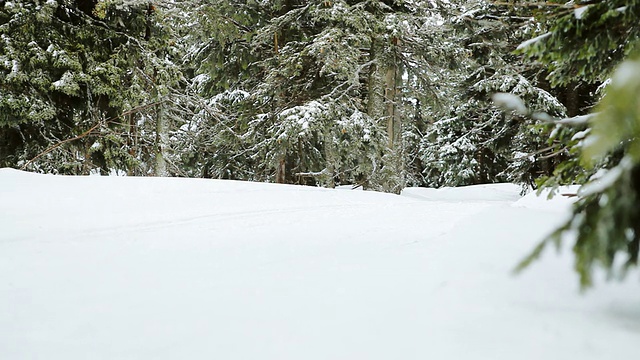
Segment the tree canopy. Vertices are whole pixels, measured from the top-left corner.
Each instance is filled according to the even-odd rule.
[[[526,266],[541,253],[548,242],[561,243],[565,236],[575,237],[574,251],[576,258],[575,267],[580,276],[581,285],[585,288],[593,284],[595,266],[601,266],[613,278],[621,278],[633,267],[637,267],[640,244],[640,213],[638,209],[640,189],[640,114],[638,110],[640,84],[638,56],[640,1],[599,1],[578,3],[572,6],[545,6],[540,13],[548,28],[544,34],[521,46],[522,50],[537,60],[549,66],[549,79],[554,84],[565,84],[583,82],[600,84],[599,103],[592,109],[586,109],[587,115],[567,120],[565,124],[577,124],[582,130],[572,137],[574,152],[577,156],[568,160],[559,168],[573,170],[568,177],[565,171],[557,172],[550,182],[579,181],[586,184],[579,191],[573,218],[540,245],[520,266]],[[582,169],[589,177],[579,178],[575,169]]]

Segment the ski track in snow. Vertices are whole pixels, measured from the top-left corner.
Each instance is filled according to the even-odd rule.
[[[584,296],[579,294],[569,251],[555,257],[551,251],[518,278],[510,275],[514,265],[545,235],[567,216],[567,199],[557,198],[551,203],[530,194],[520,200],[518,187],[504,184],[448,189],[407,189],[404,196],[355,191],[212,180],[44,176],[0,168],[0,359],[351,359],[609,359],[631,355],[640,337],[640,292],[636,282],[601,284]]]

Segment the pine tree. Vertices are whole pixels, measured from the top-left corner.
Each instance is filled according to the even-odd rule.
[[[539,81],[540,66],[529,64],[520,56],[512,54],[516,47],[537,25],[531,18],[529,10],[506,4],[498,5],[483,1],[469,1],[451,10],[459,13],[449,17],[451,46],[457,47],[447,51],[457,53],[448,70],[449,82],[443,88],[445,103],[430,116],[436,119],[421,143],[421,154],[425,167],[425,182],[431,186],[454,186],[507,181],[532,184],[534,179],[553,170],[554,164],[547,159],[544,149],[548,147],[542,135],[546,130],[542,124],[518,113],[506,114],[492,103],[491,96],[496,93],[510,93],[520,96],[532,110],[560,116],[565,115],[565,108]]]
[[[537,247],[531,255],[521,263],[520,268],[524,268],[539,255],[549,242],[559,244],[566,235],[574,238],[575,267],[583,288],[591,286],[594,280],[593,272],[596,266],[605,269],[610,277],[623,277],[629,269],[638,265],[640,237],[640,214],[638,210],[640,185],[640,115],[637,108],[640,98],[640,66],[637,60],[627,60],[614,72],[616,67],[637,49],[639,31],[640,1],[627,1],[606,0],[590,3],[579,3],[571,7],[544,8],[543,15],[549,20],[549,31],[532,40],[523,50],[551,67],[550,80],[555,84],[565,84],[578,80],[590,82],[604,82],[604,97],[591,115],[559,123],[578,123],[589,125],[580,137],[585,139],[576,145],[583,165],[593,174],[579,190],[579,198],[574,207],[573,218]],[[577,160],[571,159],[568,167],[574,167]]]
[[[172,48],[166,26],[162,25],[162,10],[147,1],[24,1],[6,2],[0,10],[1,55],[0,76],[0,137],[5,145],[0,148],[1,166],[21,166],[36,171],[78,174],[94,171],[127,171],[140,174],[153,173],[153,158],[166,151],[166,135],[161,134],[165,127],[162,123],[167,97],[180,78],[180,70],[171,62]],[[162,172],[162,156],[159,156],[155,171]]]
[[[399,192],[402,186],[402,152],[404,119],[411,118],[413,102],[406,101],[402,79],[404,74],[412,73],[412,78],[424,78],[421,55],[406,57],[419,53],[421,35],[436,27],[429,27],[423,16],[422,3],[371,1],[266,1],[245,3],[223,2],[204,6],[198,13],[204,15],[200,23],[213,24],[214,33],[202,35],[211,39],[205,46],[194,46],[190,54],[204,60],[194,73],[194,87],[209,99],[194,126],[180,135],[195,142],[192,153],[207,153],[206,158],[195,155],[191,157],[197,172],[211,176],[312,184],[360,183],[370,188]],[[211,135],[206,140],[195,133]],[[245,10],[238,13],[233,4]]]

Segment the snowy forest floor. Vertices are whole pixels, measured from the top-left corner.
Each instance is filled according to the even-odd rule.
[[[0,359],[255,359],[300,360],[327,359],[494,359],[612,359],[632,356],[640,339],[640,287],[635,273],[623,283],[599,281],[594,289],[580,295],[569,247],[558,256],[551,250],[518,277],[511,274],[514,266],[548,233],[568,215],[568,200],[558,196],[550,201],[530,194],[522,198],[516,185],[502,184],[449,189],[406,189],[401,196],[371,192],[201,179],[105,177],[70,177],[33,174],[0,168]]]

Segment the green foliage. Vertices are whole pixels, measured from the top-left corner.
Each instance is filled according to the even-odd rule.
[[[585,141],[583,157],[585,163],[592,166],[594,161],[601,160],[611,153],[620,150],[625,154],[622,160],[617,166],[586,184],[581,191],[584,197],[576,206],[574,221],[571,226],[578,231],[578,239],[574,249],[576,253],[576,267],[580,274],[583,286],[591,285],[591,273],[594,263],[598,262],[613,275],[624,275],[629,267],[638,266],[638,255],[640,240],[640,164],[640,77],[640,61],[629,60],[623,63],[616,71],[605,97],[599,105],[596,114],[591,122],[591,132]],[[624,261],[616,263],[616,257],[625,257]]]
[[[566,85],[579,78],[590,82],[601,82],[609,77],[613,68],[632,52],[635,47],[634,39],[640,38],[640,23],[637,18],[640,11],[640,0],[599,0],[597,1],[579,1],[575,5],[557,6],[553,2],[536,11],[540,21],[548,20],[548,28],[544,30],[546,35],[528,46],[524,46],[522,50],[537,60],[549,66],[549,78],[553,85]],[[557,2],[558,5],[565,2]]]
[[[105,172],[114,169],[146,173],[147,169],[141,169],[141,146],[149,141],[147,129],[132,129],[132,124],[144,124],[145,120],[155,116],[155,108],[145,106],[167,96],[181,79],[180,69],[169,59],[177,53],[172,45],[168,28],[161,25],[163,13],[146,2],[116,1],[83,2],[63,1],[22,1],[4,2],[0,11],[0,139],[6,140],[0,150],[0,166],[28,166],[31,170],[48,172],[87,173],[98,168]],[[51,148],[54,154],[37,158],[33,163],[27,162],[55,144],[61,145]],[[125,119],[118,116],[126,112],[132,114]],[[98,142],[101,146],[91,147]]]
[[[613,76],[611,85],[608,87],[606,96],[599,105],[596,113],[591,122],[591,133],[584,147],[584,158],[589,164],[594,160],[601,160],[608,154],[623,147],[626,155],[632,162],[640,162],[640,156],[640,107],[640,61],[629,60],[621,65]]]
[[[611,277],[622,277],[630,267],[637,266],[640,216],[638,212],[639,168],[639,115],[637,106],[640,89],[639,69],[637,61],[625,60],[637,47],[640,30],[638,19],[640,12],[640,1],[602,0],[555,6],[549,4],[538,9],[538,18],[545,21],[539,37],[520,46],[520,50],[548,67],[550,71],[548,77],[552,85],[573,86],[582,82],[598,84],[603,82],[604,97],[591,115],[562,120],[560,124],[579,124],[578,128],[557,127],[551,138],[552,145],[562,151],[563,159],[552,175],[539,181],[540,186],[553,187],[563,183],[575,183],[584,184],[579,192],[572,219],[536,248],[519,268],[523,268],[538,256],[549,242],[559,243],[565,238],[575,238],[574,252],[576,256],[575,266],[583,289],[593,285],[595,267],[602,267]],[[622,64],[614,74],[614,68]]]
[[[545,126],[548,128],[552,128],[551,132],[546,132],[547,136],[540,136],[548,139],[549,150],[557,162],[551,174],[546,174],[536,179],[536,184],[539,189],[548,188],[556,188],[561,185],[580,184],[586,182],[593,172],[586,169],[581,165],[580,156],[582,149],[582,143],[587,132],[585,124],[581,125],[569,127],[559,124]]]
[[[539,66],[527,64],[521,57],[512,54],[512,50],[529,35],[536,24],[530,20],[531,11],[479,1],[470,3],[461,16],[451,18],[451,24],[457,31],[457,40],[452,46],[465,45],[464,52],[458,56],[460,63],[452,64],[448,79],[449,87],[444,89],[449,105],[429,115],[437,119],[429,129],[420,146],[426,184],[432,186],[455,186],[494,182],[512,181],[531,185],[536,178],[550,173],[554,166],[547,158],[545,136],[550,130],[539,122],[517,113],[505,114],[491,102],[491,95],[495,93],[508,93],[519,96],[532,111],[548,113],[554,116],[564,116],[566,109],[553,95],[538,84]]]
[[[557,87],[560,93],[572,97],[592,98],[579,104],[574,103],[569,111],[573,115],[585,114],[597,100],[598,91],[594,91],[596,85],[607,81],[614,67],[622,61],[633,49],[640,30],[637,19],[639,8],[639,1],[602,0],[593,2],[561,3],[540,4],[534,12],[541,25],[538,30],[541,35],[520,45],[517,49],[536,61],[545,65],[548,70],[547,77],[553,86]],[[583,184],[600,168],[609,168],[616,165],[621,159],[621,152],[612,152],[602,159],[592,168],[586,168],[580,159],[584,135],[590,131],[584,122],[569,121],[571,126],[557,125],[550,134],[549,144],[555,165],[553,173],[540,178],[535,182],[541,187],[556,187],[561,184]]]
[[[378,189],[389,188],[381,185],[403,173],[398,169],[391,171],[390,161],[403,161],[402,155],[391,157],[385,149],[388,135],[384,130],[388,118],[384,114],[390,105],[384,100],[380,74],[393,62],[399,75],[405,70],[416,84],[422,85],[427,77],[421,56],[403,57],[421,52],[427,29],[420,15],[424,14],[420,7],[409,8],[404,1],[392,3],[380,1],[314,1],[221,2],[199,6],[199,21],[206,29],[201,36],[210,38],[202,45],[194,41],[187,52],[189,61],[200,60],[194,70],[192,89],[207,98],[200,119],[192,126],[180,131],[179,136],[194,143],[187,146],[193,154],[188,156],[193,172],[210,176],[327,185],[355,183]],[[411,106],[398,96],[397,108],[404,121],[410,118]],[[277,176],[284,163],[284,179]],[[409,97],[424,92],[416,89]],[[235,5],[244,10],[239,15]]]
[[[596,114],[591,117],[589,134],[584,141],[582,160],[590,169],[596,164],[605,160],[614,152],[622,152],[624,156],[618,165],[609,170],[602,169],[595,173],[580,190],[572,218],[535,249],[533,253],[520,264],[520,269],[527,266],[540,255],[545,246],[552,241],[559,244],[565,236],[575,236],[576,242],[573,248],[575,255],[575,267],[580,277],[580,284],[584,289],[593,285],[595,265],[605,269],[610,277],[623,278],[629,269],[638,265],[640,237],[640,153],[640,71],[640,62],[629,60],[621,65],[615,73],[606,95],[599,105]]]

